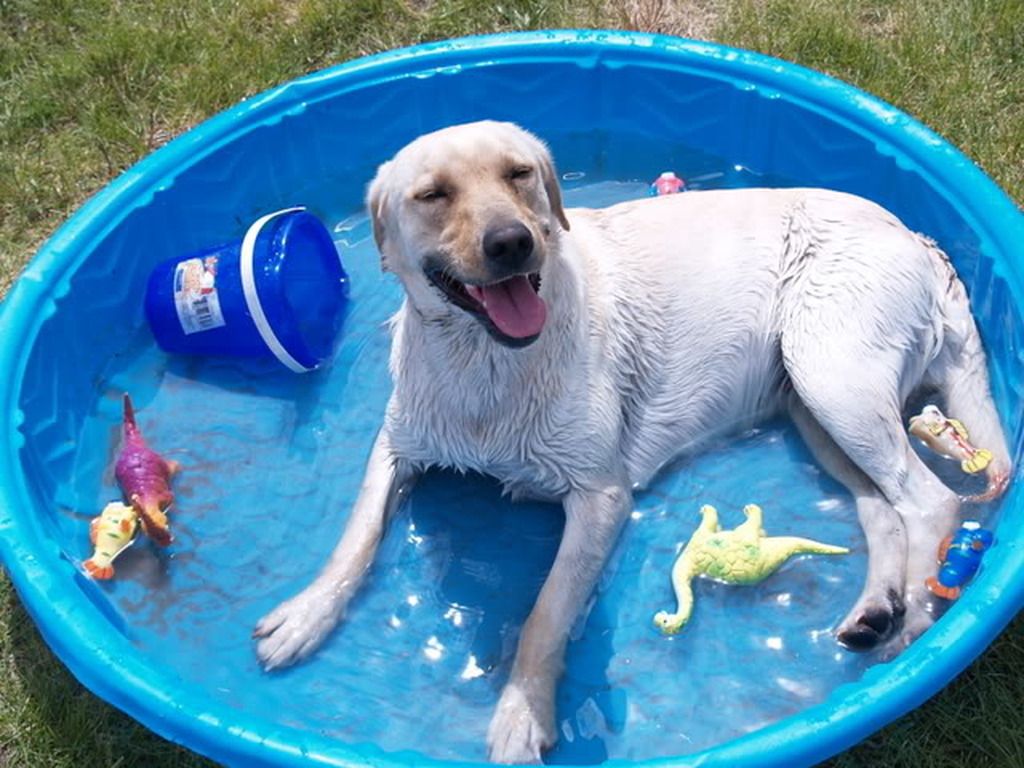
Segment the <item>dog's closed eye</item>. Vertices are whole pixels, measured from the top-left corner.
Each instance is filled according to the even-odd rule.
[[[534,170],[531,166],[525,165],[517,165],[510,168],[507,173],[507,178],[514,181],[528,178],[533,175]]]
[[[422,189],[414,194],[414,199],[421,202],[434,202],[447,199],[451,197],[452,193],[450,189],[444,186],[433,186]]]

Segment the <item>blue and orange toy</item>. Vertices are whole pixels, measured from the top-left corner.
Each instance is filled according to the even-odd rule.
[[[939,557],[940,568],[937,577],[929,577],[926,581],[927,586],[937,596],[950,600],[955,600],[960,596],[961,588],[978,571],[984,551],[990,547],[993,541],[993,534],[973,521],[965,521],[954,535],[945,539],[940,546]]]

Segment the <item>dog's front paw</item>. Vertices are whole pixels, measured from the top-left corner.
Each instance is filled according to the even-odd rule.
[[[315,586],[311,586],[295,597],[282,603],[258,622],[252,636],[258,640],[256,650],[257,657],[267,671],[297,663],[318,648],[342,617],[344,603],[340,597]]]
[[[554,745],[556,738],[553,707],[553,701],[534,702],[515,684],[508,684],[505,688],[490,724],[487,737],[488,755],[491,762],[509,764],[532,764],[541,762],[541,752]]]

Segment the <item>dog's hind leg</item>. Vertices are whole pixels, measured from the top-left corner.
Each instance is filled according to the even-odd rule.
[[[936,554],[941,540],[952,532],[958,519],[959,499],[923,463],[912,448],[901,418],[901,377],[907,364],[906,349],[914,349],[915,340],[888,339],[886,346],[868,345],[858,333],[846,334],[844,323],[833,315],[824,324],[832,333],[822,333],[820,327],[782,341],[785,365],[798,397],[819,425],[857,468],[873,483],[886,503],[900,514],[906,534],[905,582],[886,585],[886,595],[871,595],[873,609],[887,602],[893,606],[887,623],[875,612],[866,615],[860,602],[839,628],[839,639],[857,650],[865,650],[886,640],[884,634],[865,631],[865,627],[884,627],[894,634],[899,624],[897,596],[901,596],[906,610],[894,650],[910,642],[931,625],[930,596],[923,583],[936,567]],[[875,539],[889,527],[884,523],[865,527],[865,534]],[[886,548],[883,542],[871,541],[868,548]],[[877,502],[872,502],[876,510],[882,509]]]
[[[925,383],[944,395],[946,414],[962,422],[969,431],[972,444],[991,453],[993,458],[985,469],[989,487],[978,500],[989,500],[998,497],[1007,487],[1011,470],[1011,460],[1004,433],[992,398],[986,358],[980,336],[970,310],[965,290],[957,277],[951,277],[944,307],[945,317],[945,336],[942,351],[925,373]],[[937,255],[942,256],[933,245],[926,243]]]
[[[960,499],[924,463],[913,449],[908,446],[908,471],[903,496],[896,506],[907,527],[907,579],[904,593],[907,611],[902,634],[895,640],[893,650],[898,652],[933,624],[932,608],[935,598],[925,584],[928,577],[936,575],[939,548],[943,539],[952,533],[960,518]]]
[[[789,403],[789,413],[809,449],[824,470],[848,489],[855,499],[859,522],[864,532],[868,550],[868,569],[866,581],[860,597],[839,630],[838,637],[843,644],[854,650],[873,648],[889,637],[904,614],[903,587],[906,580],[907,539],[905,526],[899,514],[887,501],[877,487],[850,459],[821,426],[799,398],[792,393]]]
[[[553,745],[557,737],[555,714],[555,688],[563,670],[565,648],[571,629],[582,613],[632,507],[631,494],[625,484],[609,483],[591,490],[573,490],[563,499],[566,521],[561,543],[551,570],[523,628],[510,677],[503,690],[488,730],[487,741],[490,761],[501,763],[535,763],[540,761],[541,752]]]

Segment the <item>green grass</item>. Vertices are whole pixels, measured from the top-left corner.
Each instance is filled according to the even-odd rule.
[[[42,240],[87,197],[132,163],[163,142],[205,118],[271,86],[313,70],[391,47],[463,34],[553,26],[570,17],[567,1],[517,0],[500,3],[459,1],[407,4],[398,0],[248,0],[188,0],[150,3],[107,0],[0,0],[0,295]],[[589,5],[584,1],[571,17],[582,20]]]
[[[94,696],[78,684],[50,652],[19,602],[6,574],[0,572],[0,766],[7,768],[126,768],[144,765],[154,768],[201,768],[212,763],[162,739]]]
[[[698,35],[778,56],[839,76],[917,116],[963,149],[1020,203],[1024,198],[1024,3],[1020,0],[877,0],[857,3],[850,0],[584,0],[174,0],[0,0],[0,297],[38,246],[72,211],[119,172],[174,135],[238,101],[305,72],[394,46],[475,33],[556,26],[613,26]],[[165,742],[83,690],[46,649],[6,580],[0,577],[0,766],[143,766],[159,768],[202,766],[210,763]],[[1024,620],[1017,620],[969,670],[931,701],[831,762],[836,768],[1024,766],[1024,734],[1019,711],[1024,692]]]
[[[719,31],[724,41],[810,66],[848,81],[892,103],[934,128],[976,161],[1019,203],[1024,199],[1024,4],[1019,0],[975,0],[961,4],[936,0],[890,0],[862,3],[821,0],[768,0],[734,4]]]

